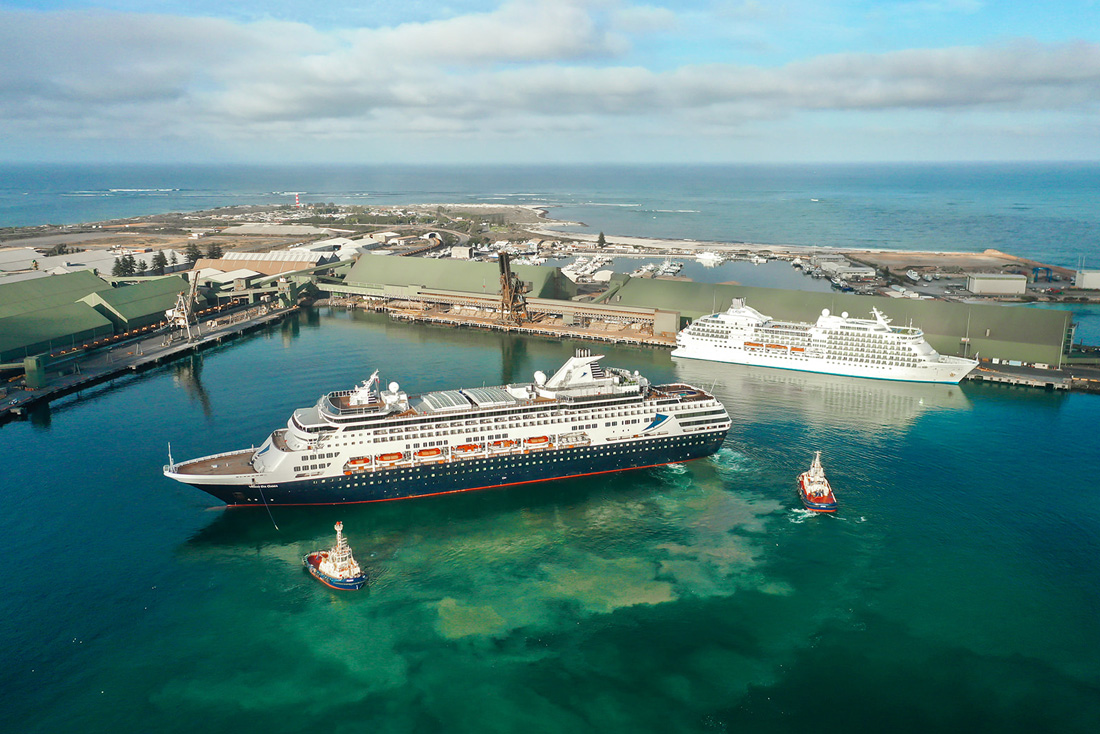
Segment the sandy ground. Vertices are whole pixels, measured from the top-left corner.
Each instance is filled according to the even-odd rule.
[[[437,208],[442,208],[451,216],[460,215],[463,211],[485,215],[499,214],[503,215],[508,223],[519,225],[537,224],[549,221],[546,217],[547,207],[523,205],[506,205],[473,203],[474,204],[440,204],[418,205],[406,207],[413,210],[434,213]],[[555,224],[566,225],[575,223],[554,220]],[[560,237],[560,232],[555,234]]]
[[[129,248],[173,249],[182,252],[192,241],[204,250],[213,242],[217,242],[224,250],[265,251],[284,245],[289,245],[301,241],[301,238],[288,237],[236,236],[214,236],[193,240],[187,235],[171,234],[88,232],[9,240],[0,244],[3,248],[26,247],[42,248],[63,244],[88,250],[107,249],[117,246]]]
[[[1030,268],[1046,266],[1041,263],[1007,254],[993,249],[978,253],[878,251],[863,251],[853,250],[847,251],[853,258],[865,263],[895,271],[914,269],[918,271],[937,269],[946,273],[983,272],[1019,272],[1026,271],[1030,275]],[[1074,271],[1059,267],[1052,267],[1053,271],[1065,278],[1072,278]]]

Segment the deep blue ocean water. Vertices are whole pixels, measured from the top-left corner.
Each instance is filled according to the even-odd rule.
[[[1072,268],[1083,258],[1090,267],[1100,267],[1100,163],[1049,164],[962,164],[631,166],[256,166],[0,165],[0,226],[31,226],[44,223],[65,224],[248,203],[290,203],[298,191],[303,201],[369,204],[480,202],[550,205],[552,217],[586,223],[579,231],[718,241],[924,250],[977,251],[994,248]]]
[[[601,349],[608,364],[634,368],[658,381],[685,380],[714,390],[734,417],[734,427],[718,455],[688,465],[423,500],[339,508],[282,508],[224,511],[203,493],[161,477],[169,441],[176,459],[256,444],[324,391],[348,388],[377,368],[409,392],[528,379],[535,369],[554,370],[575,344],[392,322],[382,315],[317,311],[184,361],[72,397],[25,422],[1,426],[0,531],[9,553],[0,573],[0,707],[7,731],[230,732],[892,731],[1092,732],[1100,715],[1100,509],[1093,477],[1100,455],[1094,432],[1100,397],[977,385],[947,386],[860,380],[674,360],[664,351],[625,347]],[[336,519],[374,581],[364,593],[331,592],[303,573],[300,556],[331,544]],[[819,449],[842,504],[836,516],[812,516],[799,509],[793,481]]]

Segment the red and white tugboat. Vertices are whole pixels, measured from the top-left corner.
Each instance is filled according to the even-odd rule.
[[[367,583],[368,578],[354,559],[350,548],[342,533],[343,523],[338,521],[334,527],[336,531],[336,545],[328,551],[316,551],[303,557],[303,563],[310,574],[325,585],[338,590],[358,590]]]
[[[830,485],[825,475],[820,459],[821,452],[816,450],[814,459],[809,469],[799,475],[798,479],[800,498],[807,509],[818,512],[835,512],[837,508],[837,502]]]

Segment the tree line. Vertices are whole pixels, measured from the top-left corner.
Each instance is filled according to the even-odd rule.
[[[153,275],[163,275],[166,268],[170,265],[174,266],[178,264],[178,257],[174,251],[168,258],[162,251],[154,253],[148,264],[144,259],[137,259],[131,253],[115,258],[111,276],[119,277]],[[185,250],[184,255],[188,264],[193,265],[204,256],[209,259],[220,259],[224,253],[221,247],[217,242],[211,242],[204,253],[195,242],[189,242]]]

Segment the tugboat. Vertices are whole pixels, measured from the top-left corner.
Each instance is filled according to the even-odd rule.
[[[805,507],[811,511],[820,512],[835,512],[837,508],[837,502],[826,477],[820,461],[821,452],[816,450],[814,459],[809,470],[799,475],[798,480],[800,497]]]
[[[336,533],[336,545],[328,551],[316,551],[303,557],[303,564],[311,575],[325,585],[338,590],[358,590],[366,584],[368,579],[352,556],[352,552],[342,533],[343,523],[339,521],[334,526]]]

